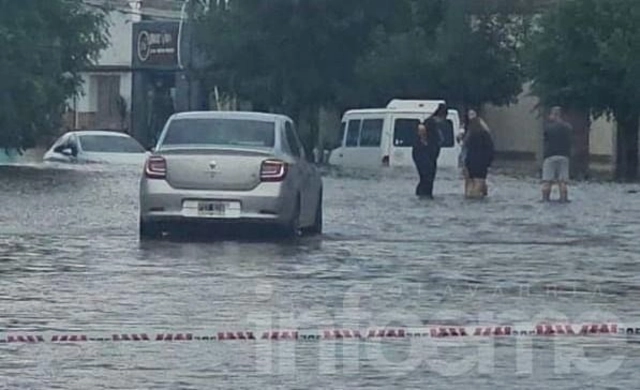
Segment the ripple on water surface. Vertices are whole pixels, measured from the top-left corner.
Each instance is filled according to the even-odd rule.
[[[410,325],[450,320],[471,324],[483,318],[531,321],[537,318],[580,320],[590,312],[622,319],[639,319],[636,300],[640,283],[638,271],[640,196],[629,192],[634,186],[586,183],[571,187],[572,204],[540,204],[536,180],[490,176],[491,197],[483,202],[464,201],[458,176],[444,172],[438,177],[434,202],[414,199],[415,176],[410,170],[378,174],[325,172],[325,236],[292,243],[247,240],[138,242],[137,233],[139,167],[70,167],[37,165],[0,167],[0,326],[13,332],[27,331],[148,332],[197,332],[289,326],[386,325],[400,319]],[[363,344],[299,343],[260,344],[242,343],[115,344],[0,346],[0,387],[85,389],[296,388],[314,389],[509,388],[634,388],[640,377],[635,369],[640,355],[637,342],[595,339],[588,342],[536,340],[528,347],[513,340],[442,348],[427,341],[395,341]],[[578,360],[585,347],[592,366]]]

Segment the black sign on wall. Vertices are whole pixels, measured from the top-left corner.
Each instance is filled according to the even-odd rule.
[[[178,53],[179,23],[172,22],[144,21],[133,24],[133,67],[138,68],[161,69],[176,69],[178,66]]]

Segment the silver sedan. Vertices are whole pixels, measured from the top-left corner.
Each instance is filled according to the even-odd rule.
[[[187,112],[173,115],[166,123],[153,153],[146,162],[140,185],[140,206],[139,229],[141,239],[158,237],[174,223],[189,222],[236,223],[273,225],[292,237],[305,233],[318,234],[322,232],[323,200],[322,178],[315,166],[308,162],[293,121],[288,116],[250,112]]]

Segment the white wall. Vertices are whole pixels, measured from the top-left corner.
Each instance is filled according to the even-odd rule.
[[[496,107],[489,105],[485,106],[483,114],[488,125],[490,126],[495,139],[496,149],[502,152],[515,152],[538,153],[542,145],[542,133],[543,119],[536,108],[538,99],[530,95],[530,84],[525,84],[522,92],[518,98],[518,103],[514,105],[505,107]],[[603,117],[592,123],[590,134],[590,151],[591,155],[613,156],[615,149],[615,123],[610,121]]]
[[[132,73],[120,73],[120,95],[126,100],[128,108],[130,109],[132,101]]]
[[[112,11],[109,15],[109,20],[110,26],[109,30],[110,38],[110,46],[100,54],[99,65],[118,66],[130,66],[132,55],[132,14],[116,11]]]
[[[83,95],[77,101],[77,110],[80,112],[93,112],[97,111],[98,99],[98,85],[96,76],[120,76],[120,95],[124,97],[129,107],[131,106],[132,92],[132,74],[123,72],[118,73],[110,72],[108,73],[94,72],[82,73],[83,83],[82,91]],[[70,100],[69,104],[73,107],[73,100]]]
[[[130,67],[132,59],[132,25],[135,21],[139,20],[139,16],[131,14],[131,9],[126,12],[112,11],[109,15],[109,28],[110,38],[109,47],[102,51],[97,62],[96,66],[105,66]],[[101,74],[114,76],[119,74],[120,78],[120,94],[125,98],[130,110],[131,104],[132,74],[127,72],[117,73],[108,73],[92,72],[90,73],[82,73],[83,84],[82,89],[83,94],[77,99],[76,103],[78,112],[93,112],[97,111],[98,91],[96,79],[92,76]],[[73,108],[73,99],[69,99],[69,106]]]
[[[504,152],[515,152],[534,153],[537,151],[542,128],[542,118],[540,118],[536,106],[538,103],[538,99],[529,95],[530,91],[529,84],[525,84],[523,92],[518,97],[518,103],[505,107],[497,107],[490,105],[485,106],[483,112],[484,117],[493,134],[497,150]]]
[[[92,111],[91,106],[90,100],[91,100],[90,92],[95,92],[95,87],[90,86],[91,80],[88,73],[81,73],[82,81],[81,94],[78,98],[76,102],[77,106],[77,111],[82,112],[87,112]],[[74,108],[73,103],[73,99],[69,103],[70,107]],[[96,105],[94,97],[93,105],[94,111]]]
[[[603,117],[592,123],[590,133],[590,153],[594,155],[612,156],[614,153],[615,144],[614,139],[616,128],[615,123],[606,119],[606,117]]]

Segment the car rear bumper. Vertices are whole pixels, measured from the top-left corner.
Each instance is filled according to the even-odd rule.
[[[250,191],[229,191],[185,190],[172,188],[165,180],[158,180],[143,178],[140,184],[140,219],[147,222],[179,223],[190,222],[200,223],[245,224],[285,224],[290,221],[293,214],[294,192],[288,191],[283,183],[262,183]],[[232,202],[240,208],[228,216],[202,217],[197,215],[197,211],[193,209],[189,210],[185,208],[185,202],[196,203],[200,201],[219,201]]]

